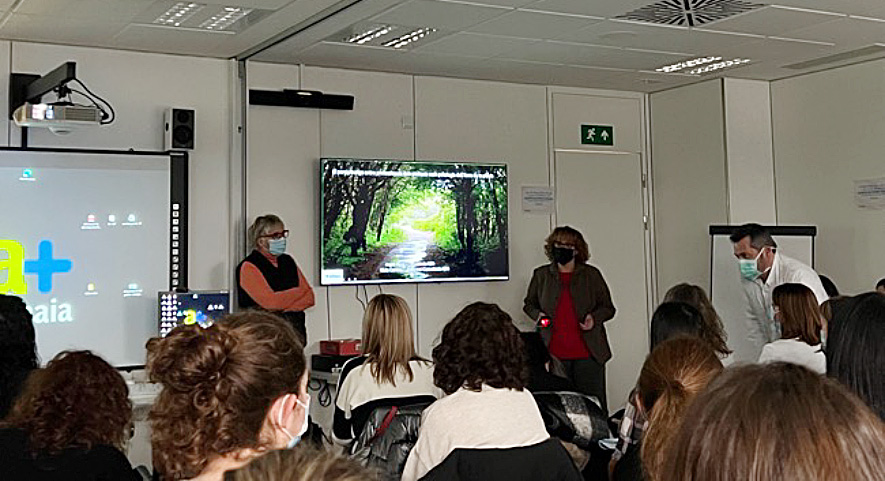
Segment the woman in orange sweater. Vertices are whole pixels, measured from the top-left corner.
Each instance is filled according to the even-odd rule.
[[[238,266],[236,272],[238,288],[238,304],[240,309],[259,308],[279,314],[289,321],[301,337],[302,344],[306,344],[305,310],[315,305],[314,293],[307,280],[293,258],[286,253],[288,231],[279,216],[268,214],[257,218],[247,231],[248,239],[253,250]]]

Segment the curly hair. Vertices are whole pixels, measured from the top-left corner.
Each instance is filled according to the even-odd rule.
[[[358,463],[356,460],[336,454],[330,451],[325,451],[309,446],[299,446],[298,449],[273,451],[256,459],[246,466],[237,470],[226,472],[224,481],[274,481],[278,480],[295,481],[373,481],[379,479],[376,473]]]
[[[128,396],[128,387],[119,373],[103,359],[88,351],[66,351],[59,354],[43,369],[33,373],[7,421],[9,426],[21,429],[28,434],[28,450],[33,454],[56,454],[68,448],[91,449],[96,446],[105,445],[121,449],[128,438],[132,415],[132,406]]]
[[[665,295],[664,302],[681,302],[692,306],[700,312],[702,322],[701,326],[700,337],[708,342],[720,356],[725,357],[732,352],[727,345],[727,336],[721,319],[709,299],[706,293],[701,287],[682,282],[670,288]]]
[[[443,329],[440,344],[433,349],[432,356],[435,363],[434,374],[434,383],[448,395],[463,387],[473,391],[480,391],[483,384],[496,388],[507,388],[521,390],[527,385],[528,373],[523,344],[518,331],[509,315],[494,304],[476,302],[465,307]]]
[[[561,226],[555,228],[546,239],[544,248],[545,254],[550,261],[554,262],[553,253],[554,244],[558,243],[574,247],[575,251],[575,264],[581,264],[585,263],[590,259],[589,247],[581,233],[577,230],[569,226]]]
[[[303,349],[293,328],[278,316],[262,311],[244,311],[227,317],[211,327],[203,328],[197,325],[179,326],[163,339],[154,339],[148,342],[148,370],[151,380],[162,384],[162,389],[151,411],[153,460],[155,468],[167,479],[187,479],[199,475],[212,457],[224,455],[248,448],[260,450],[269,447],[269,441],[260,435],[268,411],[275,400],[286,393],[298,393],[299,383],[306,371]]]
[[[39,366],[32,315],[27,309],[25,303],[19,297],[0,294],[0,420],[6,416],[19,392],[28,373]]]

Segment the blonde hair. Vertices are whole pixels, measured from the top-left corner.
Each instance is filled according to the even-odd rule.
[[[258,246],[258,242],[261,236],[265,235],[274,227],[284,225],[283,221],[277,216],[273,214],[269,214],[257,217],[247,231],[247,239],[249,246],[255,250]]]
[[[362,349],[374,379],[379,383],[387,382],[395,386],[396,375],[401,367],[406,373],[410,382],[413,380],[413,373],[408,362],[416,357],[411,312],[405,300],[399,296],[387,294],[380,294],[371,299],[366,309],[363,319],[363,330]]]
[[[234,471],[228,471],[224,477],[224,481],[275,481],[279,480],[292,481],[373,481],[379,479],[377,474],[353,460],[328,451],[322,451],[312,447],[299,445],[297,449],[272,451],[256,459],[246,466]]]
[[[642,408],[648,412],[648,428],[644,436],[640,453],[643,466],[650,480],[657,481],[664,479],[662,475],[667,456],[667,450],[675,437],[684,414],[685,408],[703,388],[722,371],[723,365],[709,344],[700,338],[687,336],[674,338],[659,344],[652,352],[643,365],[638,383],[638,393]]]

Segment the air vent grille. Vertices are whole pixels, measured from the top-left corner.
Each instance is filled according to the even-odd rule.
[[[754,3],[742,0],[663,0],[615,17],[619,19],[651,23],[693,27],[707,24],[764,7],[764,4]]]

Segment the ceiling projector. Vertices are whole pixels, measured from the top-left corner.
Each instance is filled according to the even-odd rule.
[[[94,106],[76,105],[65,103],[48,104],[42,103],[37,104],[25,103],[16,109],[13,115],[13,120],[18,127],[45,128],[56,134],[66,134],[77,128],[100,125],[102,121],[102,113],[100,109]]]

